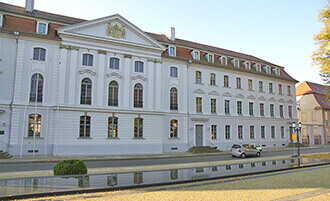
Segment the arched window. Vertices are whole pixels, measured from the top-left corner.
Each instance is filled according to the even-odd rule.
[[[88,78],[84,78],[81,83],[81,99],[80,103],[83,104],[91,105],[92,88],[92,83],[90,79]]]
[[[170,110],[178,110],[178,92],[176,88],[174,87],[173,86],[170,90]]]
[[[110,58],[110,69],[119,69],[119,59],[117,58]]]
[[[142,85],[138,83],[138,85],[137,83],[134,87],[134,107],[137,107],[142,108],[143,106],[143,89]]]
[[[45,49],[41,48],[34,48],[33,55],[33,60],[44,61],[45,61],[46,51]]]
[[[144,63],[140,61],[135,61],[135,72],[142,72],[144,71],[143,67],[144,69]]]
[[[200,71],[196,71],[195,82],[200,84],[201,82],[202,84],[202,73]]]
[[[28,137],[40,137],[41,125],[41,115],[39,114],[31,114],[29,115],[28,128]]]
[[[143,138],[143,118],[137,117],[139,118],[135,118],[134,121],[134,138]]]
[[[82,116],[80,116],[80,130],[79,137],[82,138],[89,138],[90,136],[91,119],[91,117],[86,115]]]
[[[83,54],[83,60],[82,64],[86,66],[93,66],[93,55],[89,54]]]
[[[108,137],[111,138],[117,138],[118,136],[118,117],[112,116],[113,117],[109,117],[108,120]]]
[[[178,138],[178,120],[174,119],[170,120],[170,138]]]
[[[109,83],[109,87],[108,104],[110,106],[118,106],[118,83],[116,81],[112,81]]]
[[[42,102],[43,94],[43,76],[41,74],[37,73],[35,74],[33,74],[31,78],[31,82],[30,97],[30,102]]]

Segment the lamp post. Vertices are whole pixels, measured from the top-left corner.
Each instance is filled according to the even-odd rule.
[[[293,121],[293,125],[292,125],[294,130],[297,134],[297,148],[298,152],[297,156],[300,156],[299,139],[299,132],[301,132],[301,122],[298,123],[298,127],[296,127],[296,123],[294,122]]]

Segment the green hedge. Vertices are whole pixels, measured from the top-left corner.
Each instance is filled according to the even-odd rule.
[[[76,159],[72,159],[70,160],[64,160],[57,163],[53,169],[54,175],[73,175],[86,174],[87,172],[87,168],[83,161]]]
[[[203,146],[195,147],[197,146],[193,147],[189,150],[188,151],[188,152],[195,153],[214,153],[219,152],[221,151],[216,148],[217,147]]]

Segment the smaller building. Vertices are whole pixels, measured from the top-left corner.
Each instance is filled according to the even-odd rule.
[[[326,86],[306,81],[305,81],[296,88],[297,104],[297,115],[299,120],[302,124],[302,142],[310,145],[321,144],[330,144],[329,123],[330,107],[328,99],[328,91]]]

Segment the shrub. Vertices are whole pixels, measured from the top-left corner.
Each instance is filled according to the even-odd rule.
[[[288,147],[297,147],[297,143],[290,143],[289,142]],[[308,147],[308,145],[303,143],[299,143],[299,146],[302,147]]]
[[[76,159],[72,159],[70,160],[64,160],[59,162],[55,165],[53,171],[55,176],[56,175],[71,175],[86,174],[87,172],[87,168],[83,161]]]
[[[193,147],[189,150],[188,151],[188,152],[195,153],[213,153],[220,152],[220,150],[219,150],[215,147],[205,146],[202,146],[198,147]]]

